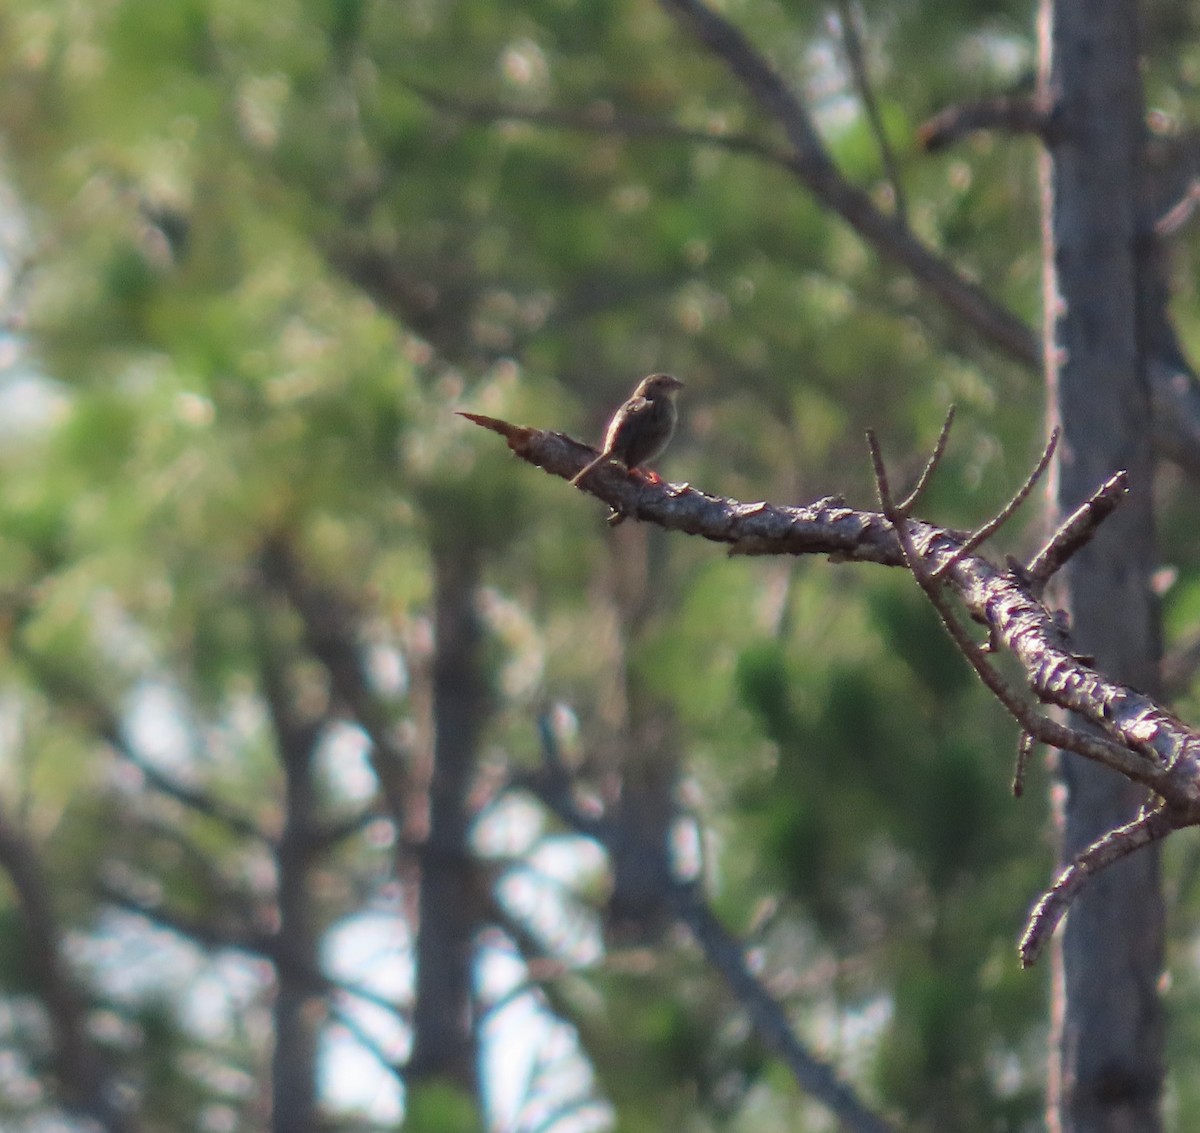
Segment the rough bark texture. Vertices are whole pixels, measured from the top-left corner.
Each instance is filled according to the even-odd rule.
[[[468,547],[442,547],[435,551],[435,655],[433,665],[434,762],[429,792],[428,835],[420,855],[419,928],[417,942],[417,982],[413,1016],[413,1050],[408,1070],[410,1083],[431,1078],[444,1078],[478,1097],[477,1062],[478,1037],[473,1002],[473,953],[482,913],[479,887],[469,851],[470,813],[469,796],[477,763],[480,732],[486,712],[487,698],[480,653],[482,633],[474,602],[480,571],[475,552]]]
[[[1053,488],[1058,513],[1066,515],[1116,468],[1130,471],[1131,496],[1060,576],[1061,600],[1071,614],[1074,648],[1096,657],[1097,666],[1115,679],[1153,693],[1160,652],[1157,612],[1148,580],[1155,565],[1149,393],[1138,307],[1141,248],[1138,209],[1143,130],[1136,5],[1129,0],[1044,0],[1042,12],[1042,83],[1054,112],[1045,161],[1047,370],[1053,415],[1063,431]],[[1050,1127],[1072,1133],[1158,1130],[1163,1073],[1163,1012],[1155,991],[1162,964],[1163,913],[1156,848],[1151,846],[1104,871],[1071,908],[1057,957]],[[1112,828],[1135,818],[1146,792],[1113,771],[1065,752],[1059,761],[1066,790],[1062,819],[1062,854],[1066,862]]]

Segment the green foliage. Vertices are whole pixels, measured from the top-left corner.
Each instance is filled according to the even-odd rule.
[[[448,1083],[434,1081],[423,1083],[407,1092],[407,1113],[404,1128],[416,1133],[468,1133],[472,1130],[481,1130],[485,1127],[480,1123],[474,1100],[462,1089]]]

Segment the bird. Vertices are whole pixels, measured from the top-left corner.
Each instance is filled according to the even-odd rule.
[[[630,471],[663,453],[672,436],[677,422],[676,394],[684,385],[679,379],[664,373],[654,373],[641,380],[629,398],[619,407],[610,420],[600,454],[576,474],[570,482],[578,486],[592,471],[608,460],[618,460]]]

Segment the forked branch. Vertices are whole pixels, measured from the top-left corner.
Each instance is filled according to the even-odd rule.
[[[654,482],[610,463],[589,479],[584,490],[628,517],[725,544],[732,554],[825,555],[835,561],[872,562],[911,570],[969,663],[1026,734],[1022,764],[1033,742],[1076,753],[1113,769],[1145,787],[1165,803],[1163,817],[1148,825],[1151,832],[1200,824],[1200,734],[1148,696],[1101,673],[1070,647],[1064,619],[1041,600],[1047,582],[1090,538],[1127,491],[1125,473],[1114,474],[1060,528],[1026,566],[1010,560],[1003,568],[980,553],[978,547],[1017,511],[1049,458],[1045,453],[1026,484],[1000,514],[972,536],[911,517],[908,512],[935,469],[945,448],[946,427],[916,490],[898,504],[893,498],[877,443],[874,447],[881,511],[859,510],[831,497],[800,507],[744,502],[700,492],[686,484]],[[474,414],[463,416],[504,437],[515,455],[567,481],[595,455],[594,450],[565,435]],[[1004,678],[953,610],[951,601],[986,629],[989,650],[1004,649],[1017,661],[1030,697]],[[1085,878],[1113,858],[1100,854],[1087,859],[1079,882],[1072,881],[1048,908],[1057,915]],[[1081,725],[1072,728],[1041,713],[1038,702],[1074,713]],[[1113,833],[1119,847],[1137,848],[1140,831],[1130,838]]]
[[[908,567],[962,653],[992,693],[1022,727],[1013,794],[1022,794],[1025,766],[1035,741],[1086,755],[1097,737],[1041,716],[1007,684],[953,614],[940,585],[942,577],[987,537],[1017,510],[1047,466],[1059,436],[1056,429],[1032,474],[997,518],[970,537],[935,570],[931,570],[914,547],[909,531],[909,519],[893,501],[879,444],[871,430],[866,434],[882,510],[895,529]],[[1018,950],[1024,967],[1032,966],[1071,902],[1089,878],[1113,862],[1183,826],[1197,824],[1194,804],[1188,814],[1171,814],[1166,803],[1160,803],[1134,821],[1104,835],[1074,860],[1034,908]],[[1038,581],[1039,592],[1050,575],[1090,538],[1100,517],[1109,513],[1094,506],[1095,495],[1067,520],[1039,555]],[[1111,750],[1120,746],[1105,738],[1101,742],[1110,749],[1100,761],[1112,766],[1137,753]],[[1118,477],[1113,477],[1097,492],[1107,497]],[[1035,573],[1029,568],[1021,572],[1027,579]]]

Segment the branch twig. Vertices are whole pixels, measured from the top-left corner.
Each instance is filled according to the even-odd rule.
[[[1070,904],[1091,877],[1107,866],[1145,846],[1162,839],[1181,824],[1161,805],[1142,814],[1129,823],[1107,833],[1085,850],[1065,869],[1051,888],[1039,901],[1032,912],[1019,946],[1022,965],[1027,968],[1034,963]]]
[[[908,211],[897,161],[888,136],[868,72],[864,49],[856,15],[851,0],[838,0],[838,23],[847,63],[871,130],[877,144],[886,177],[891,188],[896,219],[906,224]]]
[[[1092,538],[1099,525],[1117,506],[1128,492],[1128,474],[1123,470],[1117,472],[1101,485],[1086,501],[1064,520],[1050,538],[1029,563],[1025,571],[1034,593],[1040,595],[1051,577]]]
[[[735,554],[825,554],[838,561],[866,561],[909,568],[957,645],[984,683],[1028,735],[1024,748],[1035,742],[1080,754],[1146,786],[1163,800],[1171,829],[1200,824],[1200,734],[1147,696],[1096,671],[1087,660],[1071,652],[1061,623],[1039,598],[1044,579],[1082,545],[1125,492],[1125,474],[1114,475],[1052,538],[1028,569],[998,567],[975,552],[960,554],[964,536],[905,516],[893,498],[877,440],[868,433],[882,513],[857,511],[829,498],[805,507],[779,507],[761,501],[749,505],[699,492],[686,485],[629,483],[630,478],[601,469],[586,490],[636,518],[730,545]],[[475,414],[463,416],[505,437],[516,456],[569,480],[589,458],[591,450],[568,437]],[[1027,685],[1040,701],[1074,712],[1096,730],[1072,728],[1043,716],[1003,679],[951,610],[942,588],[952,589],[972,618],[987,627],[989,648],[1006,648],[1021,666]],[[1035,473],[1003,514],[1009,516],[1036,478]],[[1109,859],[1095,854],[1087,866],[1093,872]],[[1019,765],[1015,787],[1021,786],[1022,771]],[[569,806],[570,798],[559,798],[558,806]]]
[[[847,181],[832,161],[805,106],[769,62],[734,24],[700,0],[659,0],[662,5],[699,41],[720,58],[762,108],[782,127],[795,151],[790,166],[794,174],[816,198],[849,224],[865,242],[887,258],[903,266],[938,299],[999,350],[1032,369],[1041,363],[1038,341],[1028,325],[920,241],[899,219],[883,213],[867,193]]]
[[[925,122],[918,130],[918,141],[928,153],[940,151],[973,132],[985,130],[1001,131],[1012,134],[1029,134],[1044,138],[1048,136],[1051,127],[1052,117],[1047,107],[1037,98],[1006,96],[996,97],[958,104],[946,108]]]
[[[943,458],[957,407],[950,404],[933,451],[913,489],[896,507],[902,515],[910,515],[913,509],[926,488],[933,474]]]
[[[997,515],[974,532],[953,552],[949,559],[942,561],[932,575],[935,581],[941,579],[960,561],[967,555],[973,552],[1000,529],[1019,509],[1047,468],[1055,450],[1060,436],[1060,429],[1054,428],[1039,461],[1023,485]]]

